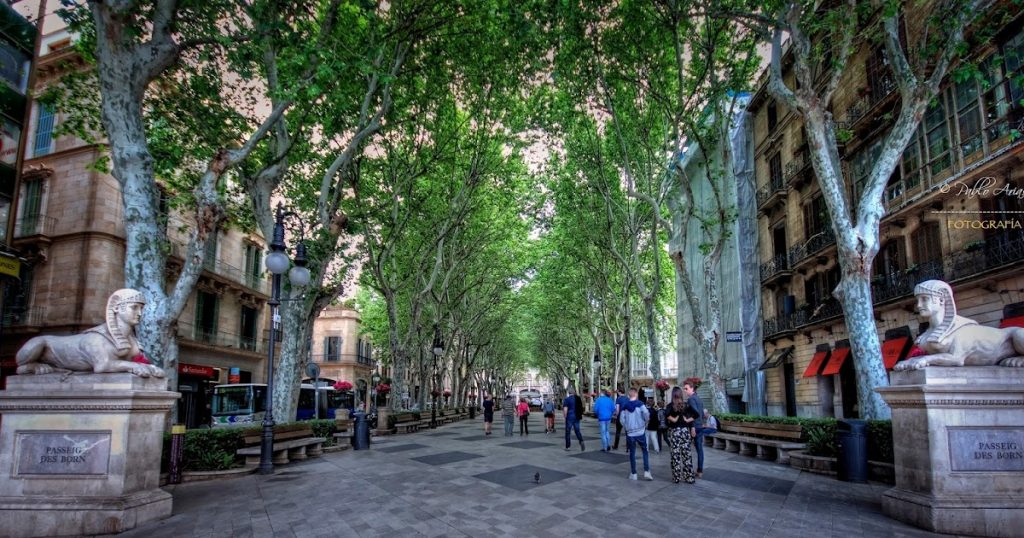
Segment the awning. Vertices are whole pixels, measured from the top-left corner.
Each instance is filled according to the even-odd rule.
[[[812,358],[811,362],[803,373],[802,377],[813,377],[817,376],[822,366],[830,354],[829,350],[816,352]]]
[[[831,357],[825,369],[821,373],[821,375],[833,375],[839,373],[842,366],[850,351],[850,347],[840,347],[833,350]]]
[[[1017,316],[1003,319],[1000,323],[1000,328],[1017,327],[1024,328],[1024,315],[1020,315],[1022,316]]]
[[[892,369],[897,362],[904,359],[909,349],[910,338],[905,336],[884,341],[881,347],[883,362],[886,370]]]
[[[763,370],[774,368],[778,366],[793,352],[795,346],[789,346],[789,347],[777,349],[772,352],[760,366],[758,369]]]

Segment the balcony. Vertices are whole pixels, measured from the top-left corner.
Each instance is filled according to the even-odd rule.
[[[794,155],[793,159],[786,164],[784,171],[784,178],[786,185],[797,188],[807,179],[806,171],[810,169],[810,160],[802,155]]]
[[[46,315],[46,308],[42,306],[29,307],[27,308],[11,305],[4,310],[0,323],[4,328],[15,327],[39,327],[43,325]]]
[[[193,342],[207,346],[236,349],[243,351],[262,354],[266,352],[269,342],[267,338],[259,339],[254,336],[241,335],[221,330],[212,330],[208,328],[198,327],[191,323],[178,321],[177,336],[179,340]]]
[[[847,108],[843,127],[853,130],[857,130],[862,126],[860,122],[866,118],[874,116],[880,104],[896,91],[897,85],[893,74],[887,71],[874,81],[870,87],[861,88],[861,96]]]
[[[17,222],[14,235],[15,240],[34,236],[40,236],[46,238],[52,236],[58,222],[56,218],[40,214],[35,215],[25,215],[20,217]]]
[[[787,253],[781,253],[776,255],[767,262],[760,265],[760,278],[763,285],[768,285],[776,280],[791,276],[792,273],[789,266]]]
[[[782,177],[772,179],[768,184],[761,187],[756,194],[757,210],[762,213],[766,211],[769,206],[785,198],[787,190],[786,182]]]
[[[791,314],[785,314],[769,319],[763,320],[763,332],[765,340],[773,340],[787,336],[792,335],[798,326],[802,325],[804,321],[804,313],[799,310]]]
[[[806,304],[798,306],[797,310],[803,314],[802,320],[799,326],[805,326],[812,325],[839,317],[843,314],[841,305],[837,299],[831,296],[821,302],[813,304]]]
[[[825,249],[835,244],[835,236],[833,231],[829,226],[813,234],[805,241],[792,247],[789,251],[789,266],[794,269],[803,264],[806,260]]]
[[[1021,263],[1024,258],[1024,234],[1016,233],[1007,233],[990,237],[983,242],[968,244],[963,250],[950,254],[946,260],[946,274],[948,281],[956,281],[986,272]]]
[[[207,272],[265,295],[270,296],[270,279],[260,275],[254,275],[235,266],[218,259],[211,260],[207,259],[203,264],[203,268]],[[170,255],[183,260],[187,246],[172,239]]]
[[[880,275],[872,275],[872,295],[874,304],[879,304],[907,297],[913,294],[913,290],[917,283],[925,280],[934,279],[945,280],[944,268],[942,260],[933,260],[916,265],[906,269]]]
[[[311,355],[313,362],[324,364],[357,364],[372,368],[376,367],[376,360],[359,354],[326,353],[328,354],[315,354]]]

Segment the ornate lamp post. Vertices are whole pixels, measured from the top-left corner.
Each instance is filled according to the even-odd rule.
[[[444,351],[444,343],[441,337],[439,326],[435,324],[434,331],[434,338],[432,346],[433,364],[433,376],[434,380],[432,394],[432,399],[433,403],[431,413],[431,428],[436,428],[436,416],[438,387],[439,381],[437,371],[437,359]]]
[[[311,278],[309,271],[305,266],[307,262],[304,241],[304,226],[300,217],[292,211],[284,211],[282,204],[278,204],[272,241],[270,245],[270,251],[265,260],[266,267],[272,274],[272,283],[271,298],[268,303],[271,309],[271,327],[268,350],[265,414],[262,422],[263,430],[261,444],[259,474],[271,474],[273,470],[272,456],[273,446],[273,369],[276,335],[280,325],[280,317],[279,313],[281,280],[282,276],[292,263],[285,251],[284,234],[284,217],[292,217],[299,221],[300,237],[296,250],[294,264],[288,272],[290,282],[297,287],[307,286]]]

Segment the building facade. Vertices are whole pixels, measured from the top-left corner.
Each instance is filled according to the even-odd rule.
[[[11,243],[23,259],[18,289],[4,303],[0,356],[7,364],[25,340],[38,334],[73,334],[103,322],[107,296],[124,285],[125,232],[120,191],[116,179],[92,166],[106,151],[104,144],[87,144],[73,137],[53,135],[62,118],[61,112],[33,102],[21,182],[16,198],[16,219]],[[270,288],[262,260],[265,242],[258,232],[226,228],[209,245],[202,275],[178,321],[179,364],[180,420],[191,428],[209,423],[208,398],[213,385],[229,382],[264,382],[268,339],[266,307]],[[67,32],[61,29],[43,37],[37,65],[37,88],[43,88],[77,59]],[[189,214],[172,212],[167,217],[168,281],[172,281],[181,267],[191,221]]]
[[[361,326],[360,315],[355,309],[340,305],[332,305],[321,311],[314,323],[310,345],[312,362],[319,366],[321,380],[330,383],[345,381],[351,383],[356,394],[356,400],[360,402],[365,401],[368,387],[372,390],[371,376],[376,369],[376,362],[373,358],[373,349],[369,340],[360,334]]]
[[[995,33],[995,39],[970,53],[968,60],[979,65],[979,76],[960,80],[948,79],[923,119],[885,188],[879,252],[874,262],[872,286],[876,326],[881,340],[884,365],[889,369],[908,355],[914,338],[924,330],[914,311],[913,287],[922,280],[941,279],[953,285],[958,312],[988,326],[1021,325],[1024,308],[1024,182],[1022,125],[1024,92],[1020,80],[1024,58],[1023,20],[1019,17]],[[838,301],[831,294],[840,277],[831,222],[809,160],[807,140],[800,117],[766,92],[766,76],[748,109],[754,118],[754,142],[765,360],[759,369],[765,374],[768,415],[858,417],[856,383],[846,327]],[[858,197],[867,173],[881,150],[882,139],[892,125],[891,113],[899,104],[899,92],[881,49],[863,45],[854,53],[832,102],[848,196]],[[794,87],[792,72],[783,70],[789,86]],[[916,31],[912,24],[902,30],[910,36]]]

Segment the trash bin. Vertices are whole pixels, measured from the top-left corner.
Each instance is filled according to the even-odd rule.
[[[370,440],[369,424],[364,413],[360,411],[354,412],[354,435],[352,438],[352,446],[354,450],[361,450],[369,448]]]
[[[475,419],[476,411],[476,406],[474,405],[470,405],[469,408],[469,416],[471,420]]]
[[[849,419],[837,421],[836,442],[838,451],[837,466],[837,478],[844,481],[857,482],[867,482],[868,476],[866,428],[867,424],[864,420]]]

